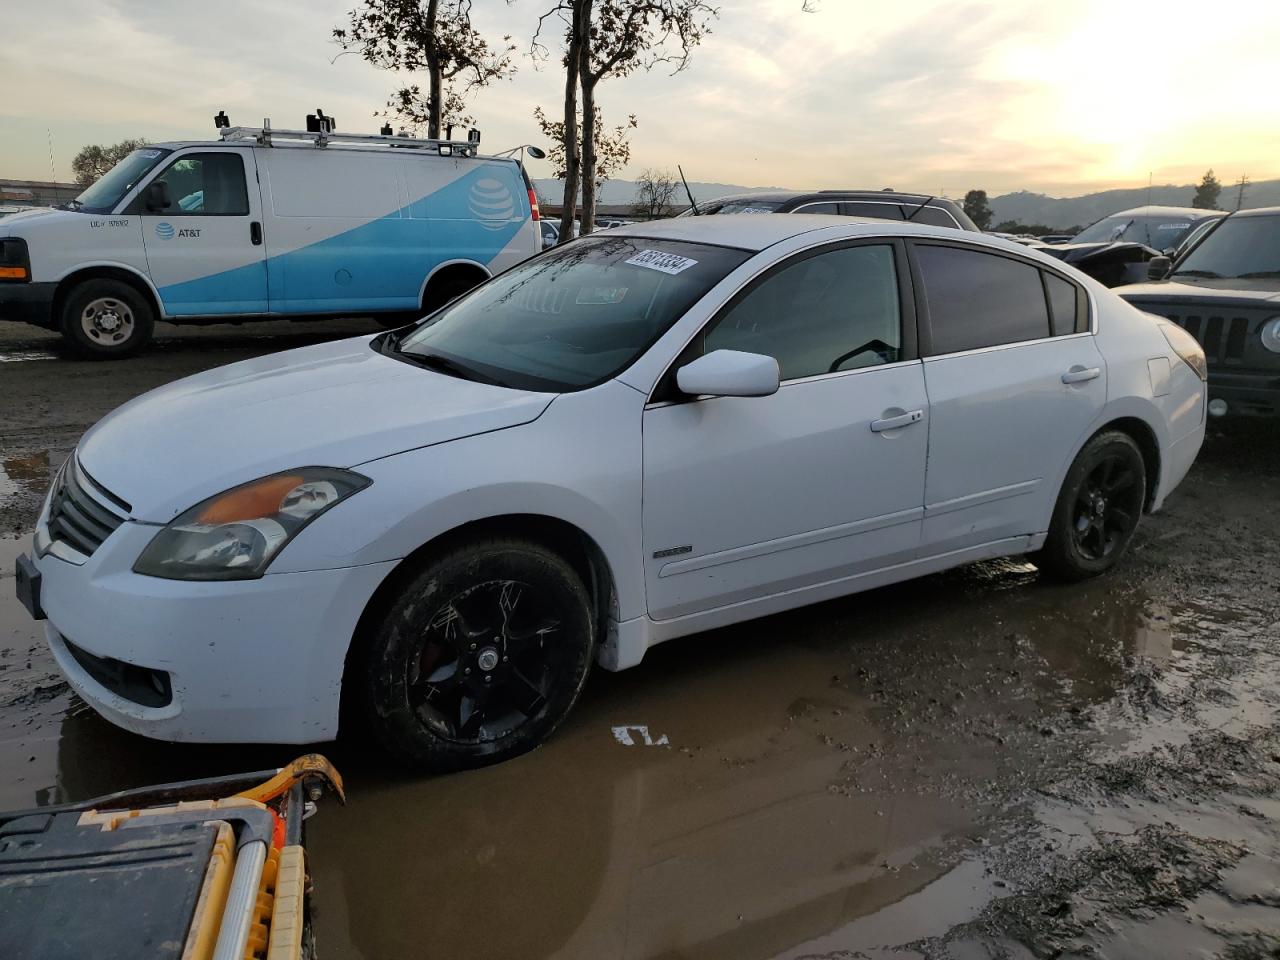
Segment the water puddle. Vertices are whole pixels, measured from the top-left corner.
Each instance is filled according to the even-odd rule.
[[[11,351],[0,353],[0,363],[61,359],[61,355],[52,351],[42,350],[24,350],[20,351]]]
[[[14,457],[0,460],[0,500],[13,496],[20,492],[43,493],[50,479],[50,453],[46,450],[23,457]]]

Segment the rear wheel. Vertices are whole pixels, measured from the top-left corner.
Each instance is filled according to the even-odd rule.
[[[1119,431],[1107,431],[1092,438],[1073,462],[1059,496],[1044,547],[1033,559],[1041,569],[1060,579],[1074,581],[1096,576],[1112,568],[1128,548],[1140,520],[1146,497],[1146,478],[1145,465],[1140,449],[1131,437]]]
[[[477,269],[456,269],[433,278],[428,284],[423,296],[423,309],[425,315],[431,313],[473,289],[486,279]]]
[[[559,556],[533,542],[494,539],[459,548],[428,563],[410,583],[379,624],[364,651],[358,681],[365,691],[365,717],[374,736],[398,761],[415,768],[440,772],[500,762],[533,749],[550,735],[576,702],[588,674],[594,643],[594,624],[588,593],[573,569]]]
[[[84,356],[101,359],[117,359],[133,355],[151,339],[154,326],[154,313],[148,300],[132,286],[119,280],[103,278],[84,281],[74,287],[64,300],[60,322],[61,332],[75,351]]]

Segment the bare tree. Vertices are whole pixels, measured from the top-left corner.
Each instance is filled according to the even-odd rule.
[[[562,219],[562,233],[572,221],[580,177],[582,184],[582,234],[593,230],[601,154],[595,149],[610,138],[597,136],[596,88],[604,78],[625,76],[639,69],[648,70],[659,64],[671,64],[677,73],[686,66],[693,48],[698,45],[719,11],[703,0],[557,0],[541,18],[531,47],[535,56],[547,54],[541,40],[543,29],[552,20],[564,25],[566,82],[564,119],[562,123],[565,164],[565,209]],[[576,130],[579,114],[582,119],[582,131]]]
[[[614,127],[608,127],[603,124],[600,110],[597,106],[592,127],[595,138],[593,150],[596,159],[593,182],[596,192],[617,171],[624,167],[630,158],[630,131],[639,125],[635,115],[629,115],[627,121]],[[549,119],[541,107],[535,107],[534,116],[544,137],[553,144],[548,151],[548,158],[553,168],[552,176],[566,180],[566,188],[561,223],[561,243],[573,238],[572,225],[576,217],[577,197],[568,193],[568,168],[564,122]],[[575,116],[575,128],[581,130],[586,128],[580,116]],[[581,151],[581,143],[573,143],[577,153]]]
[[[104,146],[95,144],[86,146],[77,153],[72,162],[72,168],[77,184],[87,187],[92,184],[133,151],[146,145],[146,139],[125,139],[115,144]]]
[[[668,216],[672,213],[672,203],[676,194],[678,181],[670,170],[651,169],[643,170],[636,183],[637,189],[633,210],[637,215],[650,219],[656,219]]]
[[[332,30],[333,39],[347,52],[356,51],[368,62],[382,69],[412,72],[426,70],[429,90],[424,98],[418,87],[405,87],[390,99],[387,107],[410,120],[417,115],[425,121],[428,137],[438,137],[449,110],[459,111],[467,94],[515,72],[512,56],[516,48],[509,35],[504,37],[500,46],[493,48],[471,25],[472,0],[365,0],[349,13],[349,26]],[[412,112],[402,115],[400,105]]]

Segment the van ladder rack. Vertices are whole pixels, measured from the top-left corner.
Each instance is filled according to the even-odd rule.
[[[263,146],[271,146],[274,139],[296,142],[310,142],[319,148],[331,145],[383,145],[401,148],[425,150],[444,156],[476,157],[478,150],[478,141],[437,140],[390,135],[341,134],[330,131],[311,131],[276,129],[271,127],[268,120],[262,128],[244,127],[226,127],[219,130],[222,141],[242,141],[251,140]]]

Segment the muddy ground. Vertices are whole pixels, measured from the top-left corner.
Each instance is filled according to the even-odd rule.
[[[1162,514],[1148,519],[1121,571],[1081,587],[1046,585],[1028,563],[992,562],[655,648],[640,667],[620,675],[595,672],[581,704],[551,745],[506,766],[445,778],[400,779],[372,767],[357,743],[324,747],[349,776],[349,806],[326,805],[310,826],[322,958],[801,958],[1280,957],[1280,427],[1251,424],[1213,432],[1193,472]],[[377,329],[354,323],[164,331],[156,348],[129,362],[93,365],[62,358],[53,337],[0,323],[0,808],[53,803],[160,780],[276,765],[296,749],[176,748],[114,730],[70,694],[12,592],[12,557],[24,547],[50,477],[91,422],[143,390],[199,369],[315,339]]]

